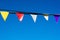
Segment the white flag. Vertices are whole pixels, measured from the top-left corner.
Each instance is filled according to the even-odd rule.
[[[31,14],[32,17],[34,22],[36,22],[37,16],[38,15]]]
[[[44,17],[48,22],[48,18],[49,16],[48,15],[44,15]]]

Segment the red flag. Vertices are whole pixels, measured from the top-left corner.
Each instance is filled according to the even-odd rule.
[[[24,14],[20,12],[17,12],[16,14],[20,22],[21,20],[22,22],[24,15]]]

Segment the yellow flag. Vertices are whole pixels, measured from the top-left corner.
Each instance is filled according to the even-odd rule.
[[[5,22],[8,16],[9,12],[2,11],[0,12],[2,16],[2,17],[4,20]]]

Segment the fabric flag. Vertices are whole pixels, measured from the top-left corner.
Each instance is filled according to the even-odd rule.
[[[0,12],[2,16],[2,17],[4,20],[5,22],[9,14],[9,12],[2,11]]]
[[[21,20],[22,22],[24,15],[25,14],[18,12],[16,13],[16,14],[20,22]]]
[[[48,17],[50,17],[46,14],[45,13],[44,17],[48,22]]]
[[[38,15],[35,15],[31,14],[32,17],[34,22],[36,22],[37,16]]]
[[[55,15],[56,22],[58,22],[59,15]]]

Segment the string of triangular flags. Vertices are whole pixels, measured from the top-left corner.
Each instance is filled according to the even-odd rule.
[[[22,21],[25,13],[26,14],[30,14],[33,19],[33,20],[35,23],[38,15],[43,15],[46,20],[48,21],[49,17],[49,15],[54,15],[57,23],[58,21],[58,19],[60,15],[58,14],[46,14],[36,13],[32,13],[20,12],[14,12],[16,13],[12,12],[4,11],[0,11],[0,13],[4,21],[6,21],[7,18],[9,14],[16,14],[20,22],[21,21]]]

